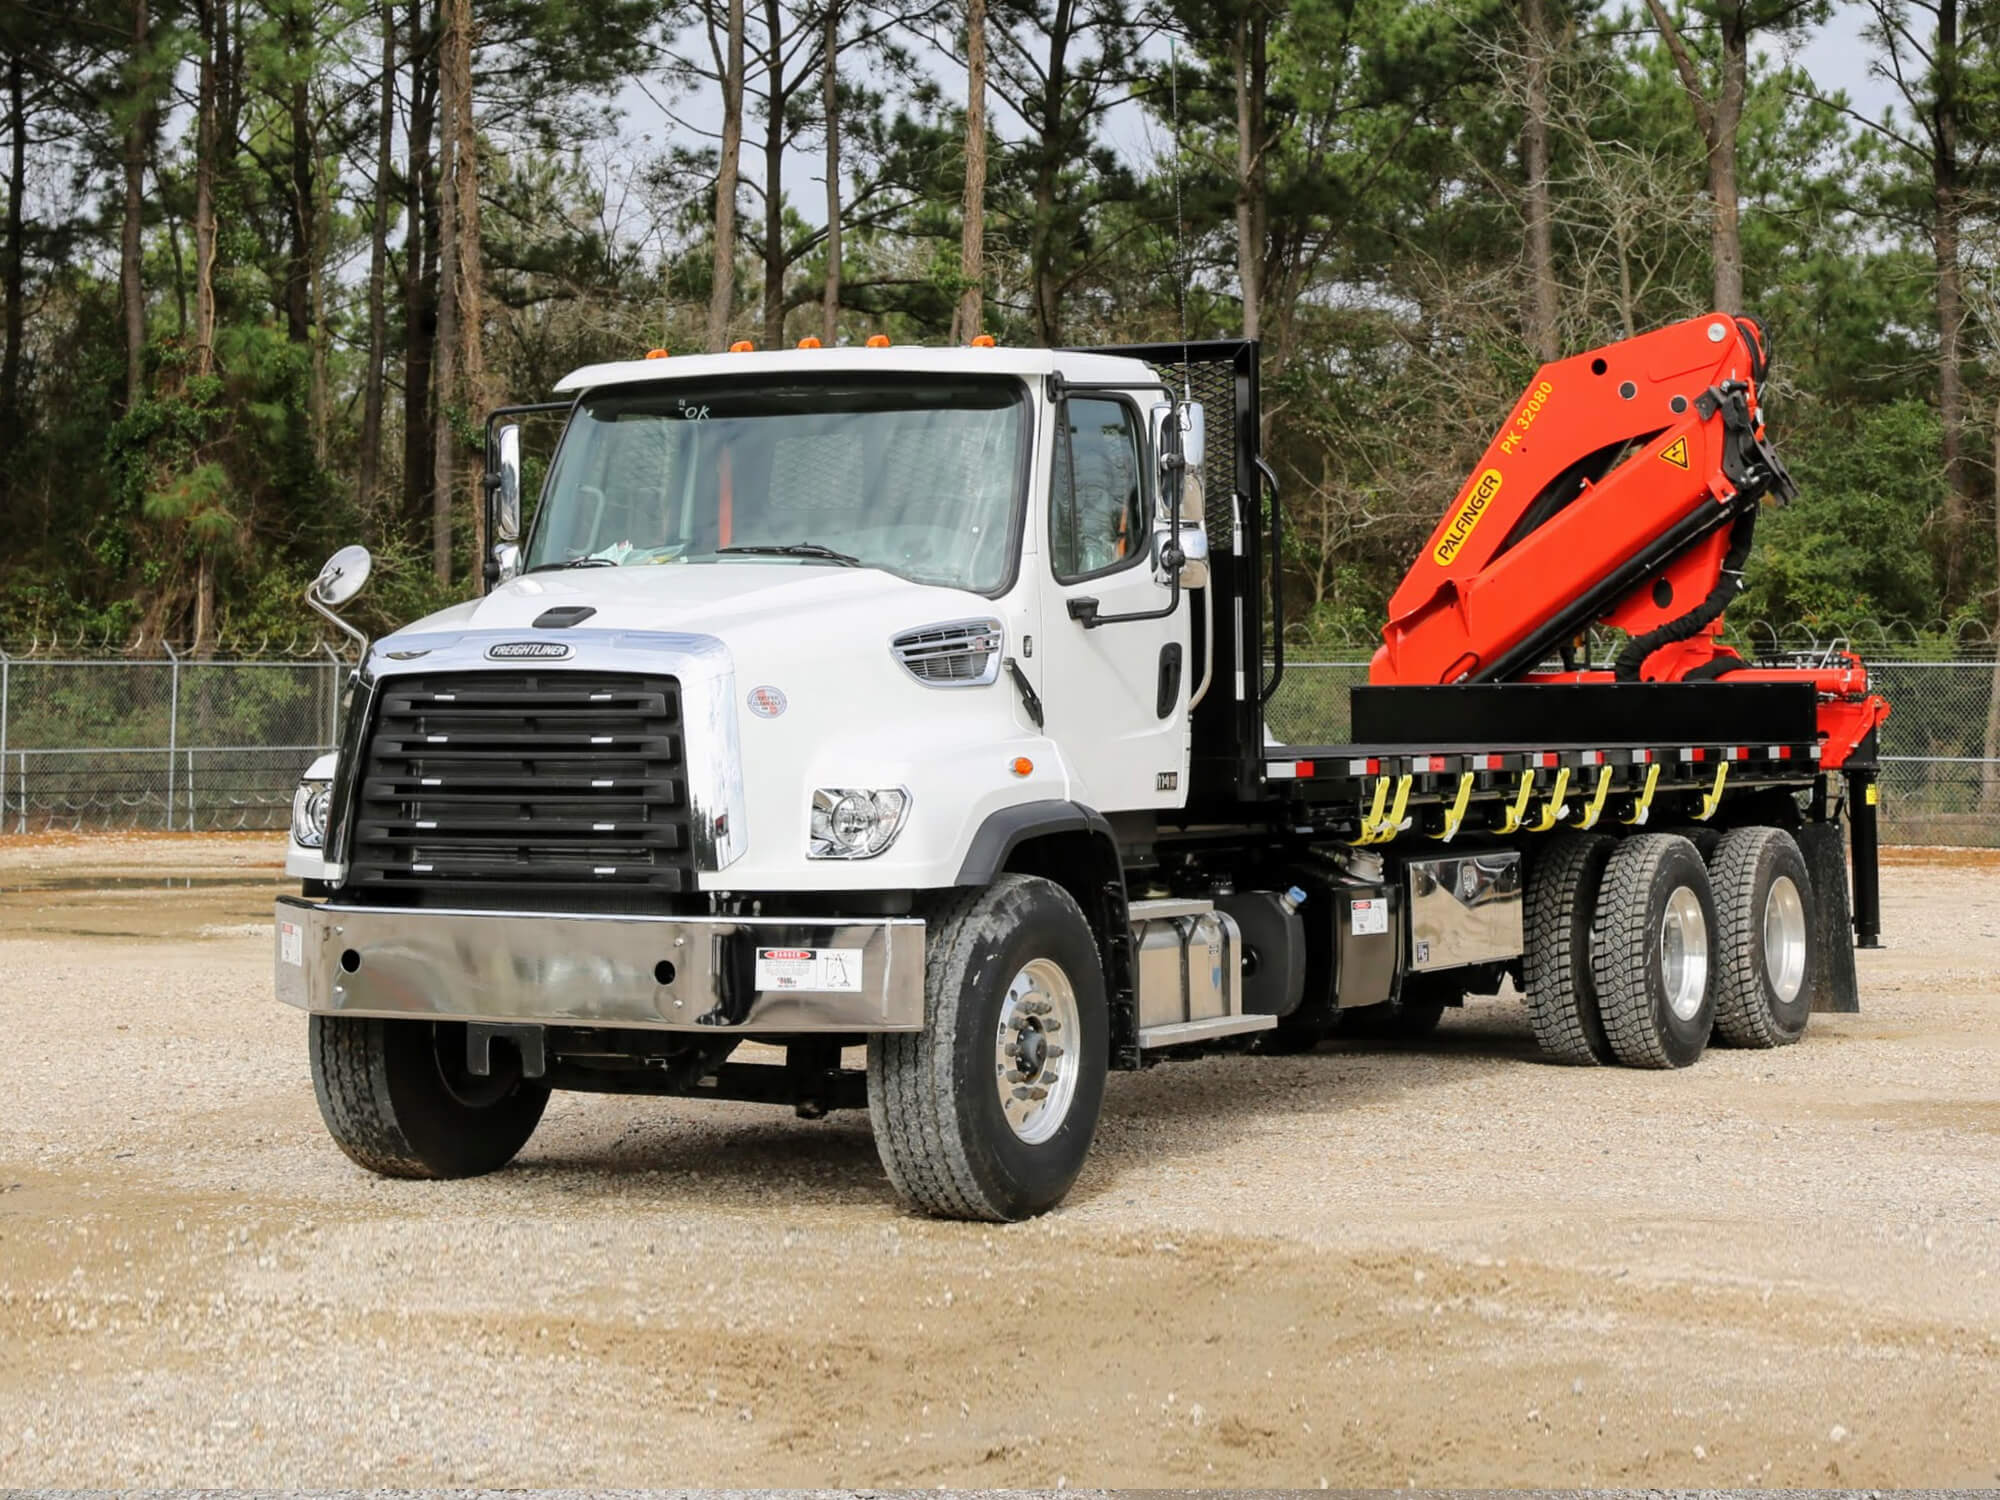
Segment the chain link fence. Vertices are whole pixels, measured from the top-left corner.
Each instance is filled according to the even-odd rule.
[[[0,655],[0,835],[84,829],[276,829],[286,826],[293,786],[311,760],[332,747],[345,662],[324,645],[314,654],[285,659],[191,660],[169,652],[152,659]],[[1995,672],[1993,659],[1910,660],[1870,657],[1875,684],[1894,706],[1882,736],[1883,837],[1893,843],[2000,847],[2000,761],[1985,754]],[[1281,742],[1336,744],[1350,739],[1348,687],[1366,681],[1365,656],[1339,661],[1290,663],[1268,713],[1270,733]]]
[[[89,658],[0,655],[0,834],[93,829],[278,829],[287,825],[293,787],[312,759],[333,746],[344,662],[327,646],[313,655],[281,660],[192,660],[167,650],[158,658]]]

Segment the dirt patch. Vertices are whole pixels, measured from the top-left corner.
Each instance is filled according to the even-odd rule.
[[[16,1104],[0,1116],[0,1475],[24,1484],[983,1485],[1995,1485],[2000,1467],[2000,870],[1973,861],[1889,862],[1884,951],[1860,954],[1865,1012],[1817,1019],[1801,1046],[1765,1053],[1716,1050],[1681,1075],[1541,1066],[1515,1003],[1472,1005],[1419,1051],[1335,1044],[1309,1057],[1178,1062],[1113,1079],[1096,1149],[1071,1203],[1028,1226],[970,1226],[915,1219],[896,1208],[861,1116],[809,1122],[755,1106],[562,1095],[514,1169],[449,1185],[384,1182],[353,1168],[323,1136],[305,1067],[302,1019],[269,1000],[268,902],[281,885],[270,844],[181,842],[168,866],[85,846],[37,864],[37,891],[0,882],[0,1010]],[[61,888],[112,867],[117,879],[226,881]]]

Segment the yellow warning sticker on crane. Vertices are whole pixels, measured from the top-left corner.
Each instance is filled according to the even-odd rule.
[[[1687,438],[1683,435],[1663,450],[1660,456],[1664,461],[1684,471],[1690,468]]]

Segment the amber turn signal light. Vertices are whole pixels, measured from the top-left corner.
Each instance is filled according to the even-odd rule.
[[[1031,774],[1034,768],[1032,760],[1026,757],[1017,757],[1011,763],[1010,770],[1018,777],[1025,777]]]

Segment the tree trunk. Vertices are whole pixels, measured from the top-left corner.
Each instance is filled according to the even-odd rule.
[[[214,654],[215,584],[214,575],[215,569],[212,549],[203,545],[197,556],[197,583],[194,628],[193,654],[197,660],[209,660]]]
[[[285,302],[288,341],[306,345],[312,337],[311,302],[311,276],[315,232],[316,202],[314,186],[313,131],[307,82],[302,75],[290,85],[288,105],[289,161],[288,205],[290,240],[286,264]],[[307,46],[309,41],[289,18],[287,28],[295,54]]]
[[[216,56],[223,0],[203,0],[199,6],[200,50],[197,95],[197,147],[194,234],[195,260],[194,368],[197,375],[207,375],[213,368],[217,315],[214,275],[217,246],[215,203],[215,160],[218,150]]]
[[[1268,18],[1260,11],[1253,16],[1247,8],[1238,17],[1231,48],[1234,75],[1237,130],[1237,186],[1235,204],[1238,273],[1242,304],[1242,334],[1250,340],[1260,337],[1264,287],[1266,190],[1265,86]]]
[[[822,343],[829,348],[836,342],[841,293],[841,150],[838,87],[838,62],[840,6],[831,2],[827,7],[824,25],[822,69],[823,105],[826,135],[826,207],[827,211],[826,274],[822,305]]]
[[[455,131],[453,154],[457,231],[454,237],[458,273],[455,312],[460,343],[457,355],[458,405],[469,421],[479,421],[487,401],[484,349],[484,288],[480,222],[478,137],[472,73],[476,34],[471,0],[451,0],[455,41],[449,58],[454,71]],[[484,558],[484,505],[473,505],[474,563]],[[475,455],[467,468],[470,494],[482,495],[478,482],[483,472],[483,455]]]
[[[1522,143],[1526,196],[1526,223],[1530,289],[1528,322],[1530,342],[1541,362],[1558,360],[1562,352],[1558,324],[1558,294],[1553,249],[1549,135],[1551,46],[1545,0],[1523,0],[1522,14],[1525,50],[1526,107]]]
[[[1691,105],[1706,150],[1711,201],[1711,245],[1715,309],[1736,315],[1742,311],[1742,260],[1739,229],[1737,137],[1745,99],[1749,26],[1744,0],[1720,9],[1717,16],[1721,37],[1721,83],[1713,100],[1706,92],[1697,66],[1661,0],[1645,0]]]
[[[1709,147],[1709,186],[1713,202],[1712,241],[1714,300],[1717,310],[1734,315],[1743,312],[1743,263],[1740,237],[1738,171],[1738,134],[1746,96],[1748,27],[1744,3],[1724,11],[1721,32],[1721,77]]]
[[[444,0],[439,12],[437,177],[438,183],[438,234],[437,329],[433,358],[434,414],[432,459],[431,534],[433,572],[439,584],[449,584],[452,573],[451,526],[454,495],[456,445],[454,427],[459,386],[460,248],[460,178],[456,153],[461,134],[459,115],[465,104],[458,94],[460,74],[456,53],[463,40],[458,23],[460,0]]]
[[[1055,262],[1054,225],[1055,196],[1065,151],[1066,52],[1072,33],[1075,0],[1057,0],[1048,31],[1049,54],[1039,112],[1030,255],[1036,339],[1051,348],[1061,343],[1061,281]]]
[[[146,325],[143,279],[143,238],[144,182],[151,108],[144,94],[151,87],[146,76],[149,21],[147,0],[134,0],[132,11],[132,117],[124,134],[123,153],[124,189],[120,262],[120,287],[126,345],[125,403],[128,411],[137,405],[144,393]]]
[[[381,90],[368,279],[368,344],[363,377],[363,406],[357,488],[364,505],[373,499],[379,481],[387,351],[387,242],[393,160],[396,89],[396,27],[393,0],[382,4]]]
[[[784,243],[783,204],[783,162],[789,89],[784,74],[785,59],[780,39],[783,16],[780,0],[765,0],[768,55],[767,90],[767,117],[764,146],[765,247],[763,285],[763,340],[765,348],[778,348],[783,344],[785,311],[784,278],[789,265]]]
[[[405,343],[404,374],[404,507],[407,526],[428,518],[434,404],[431,399],[432,367],[437,335],[435,254],[438,235],[435,174],[432,144],[436,98],[435,49],[425,38],[423,0],[411,0],[408,13],[411,90],[409,113],[405,204],[404,287]]]
[[[745,0],[727,0],[727,47],[722,79],[723,119],[715,208],[713,279],[707,327],[709,349],[720,350],[727,346],[734,301],[736,240],[736,207],[743,125]]]
[[[986,0],[967,0],[967,85],[965,131],[965,177],[962,209],[961,288],[951,336],[954,343],[966,343],[983,332],[983,273],[984,206],[987,166],[986,114],[987,64]]]
[[[21,408],[20,379],[25,327],[25,221],[24,206],[27,120],[23,59],[17,50],[10,59],[8,73],[8,112],[9,144],[4,281],[4,345],[0,345],[0,417],[9,432],[17,430]],[[0,472],[0,485],[6,484],[9,476]]]
[[[1959,179],[1959,53],[1957,0],[1941,0],[1934,44],[1936,93],[1932,108],[1934,250],[1936,263],[1939,346],[1938,394],[1945,487],[1943,523],[1944,613],[1964,600],[1970,482],[1967,460],[1963,340],[1965,310],[1960,255],[1964,207]]]

